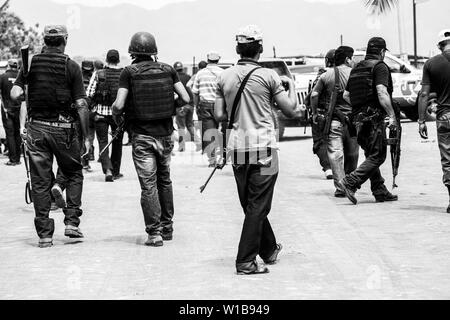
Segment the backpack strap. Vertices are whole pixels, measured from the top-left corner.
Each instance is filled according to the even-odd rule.
[[[259,66],[250,71],[247,75],[242,82],[240,87],[237,93],[235,98],[230,116],[228,127],[229,130],[233,129],[237,108],[240,102],[242,94],[248,81],[253,73],[258,69],[259,69],[263,68]]]

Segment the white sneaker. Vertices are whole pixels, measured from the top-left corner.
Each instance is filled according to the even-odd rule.
[[[325,172],[325,176],[327,180],[332,180],[333,178],[333,173],[331,169],[330,169]]]

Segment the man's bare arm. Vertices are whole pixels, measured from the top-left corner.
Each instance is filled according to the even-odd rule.
[[[281,77],[282,82],[289,84],[289,92],[282,92],[276,95],[274,99],[277,105],[285,116],[291,118],[295,116],[295,112],[298,103],[296,93],[295,87],[295,83],[291,78],[285,77]]]
[[[431,87],[430,85],[422,85],[421,93],[420,94],[418,99],[418,103],[419,125],[419,132],[420,136],[424,139],[428,139],[428,135],[426,121],[426,116],[428,105],[430,95]]]
[[[377,91],[378,99],[381,106],[386,112],[390,119],[389,125],[391,125],[395,124],[396,118],[396,117],[393,106],[392,105],[391,97],[388,92],[386,86],[382,85],[377,85],[376,87]]]
[[[228,119],[228,113],[227,115],[225,100],[222,98],[217,98],[215,102],[214,112],[215,118],[218,122],[220,122],[227,121]]]
[[[194,93],[193,96],[194,107],[196,107],[197,108],[199,104],[200,99],[199,94]]]
[[[19,86],[15,85],[14,85],[10,93],[10,96],[13,101],[20,101],[24,100],[24,89]]]
[[[20,133],[23,137],[25,134],[26,125],[27,117],[27,106],[25,102],[24,101],[21,105],[20,110]]]
[[[128,89],[123,88],[119,88],[116,99],[112,106],[113,115],[119,115],[123,113],[128,95],[129,91]]]
[[[186,89],[182,83],[180,82],[179,82],[174,85],[174,87],[175,91],[185,104],[189,104],[190,102],[190,97]]]
[[[351,94],[347,91],[345,91],[343,95],[343,99],[349,104],[351,104],[350,95]]]

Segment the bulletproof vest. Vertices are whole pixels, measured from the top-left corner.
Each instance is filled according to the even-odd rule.
[[[127,115],[130,119],[145,120],[158,120],[170,118],[174,113],[175,104],[174,93],[174,84],[170,67],[167,65],[150,61],[144,61],[128,67],[131,73],[131,96],[129,94]]]
[[[352,71],[348,80],[347,89],[350,94],[350,99],[353,111],[354,112],[368,106],[371,106],[375,108],[380,108],[379,103],[374,82],[373,73],[374,67],[383,62],[379,60],[363,60],[356,65]]]
[[[73,101],[67,77],[67,65],[70,58],[64,54],[56,53],[42,53],[34,56],[31,63],[28,80],[28,100],[31,116],[36,113],[45,118],[58,118],[58,114],[70,114]]]
[[[94,102],[100,105],[111,106],[116,99],[119,86],[119,81],[121,73],[123,69],[119,69],[107,68],[108,69],[99,70],[97,73],[97,86],[96,91],[94,97]]]
[[[5,72],[2,76],[4,79],[1,83],[1,96],[4,106],[4,108],[8,111],[13,111],[20,108],[21,104],[21,102],[19,101],[15,101],[11,100],[10,93],[14,83],[17,77],[18,73],[19,72],[15,69],[10,69]]]

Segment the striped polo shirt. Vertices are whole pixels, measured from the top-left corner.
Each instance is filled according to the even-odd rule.
[[[210,64],[206,68],[199,71],[196,76],[193,84],[192,93],[199,95],[200,102],[215,103],[217,86],[217,80],[220,75],[224,70],[216,65],[214,64]]]

